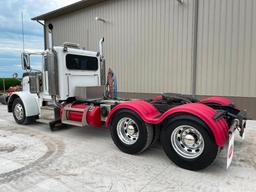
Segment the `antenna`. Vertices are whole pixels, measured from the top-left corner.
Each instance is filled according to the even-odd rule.
[[[24,27],[23,16],[23,12],[21,12],[22,28],[22,43],[23,51],[23,53],[25,48],[24,47]]]

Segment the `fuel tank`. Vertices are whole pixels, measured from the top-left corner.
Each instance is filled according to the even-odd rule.
[[[70,107],[76,109],[85,109],[89,107],[91,108],[87,111],[86,118],[88,125],[91,126],[98,128],[98,127],[102,127],[103,123],[101,120],[100,110],[100,106],[91,106],[84,104],[74,104]],[[67,114],[67,119],[73,121],[82,122],[83,114],[82,112],[72,111],[68,111]],[[61,115],[63,112],[63,108],[61,111]]]

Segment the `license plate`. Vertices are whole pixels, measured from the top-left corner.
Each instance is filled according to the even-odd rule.
[[[231,164],[233,158],[234,152],[234,133],[232,133],[229,138],[228,146],[227,151],[227,168],[226,166],[227,170]]]

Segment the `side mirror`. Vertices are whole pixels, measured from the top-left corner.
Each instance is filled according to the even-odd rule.
[[[30,59],[28,54],[24,53],[22,53],[21,58],[22,69],[25,70],[30,70],[31,69],[30,66]]]
[[[13,79],[17,79],[18,77],[18,73],[13,73]]]

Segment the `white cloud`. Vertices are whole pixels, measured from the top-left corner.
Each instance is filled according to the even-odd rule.
[[[20,53],[22,50],[21,19],[21,13],[23,12],[24,23],[25,39],[25,47],[26,51],[41,51],[44,47],[43,33],[43,29],[41,25],[34,21],[31,21],[31,18],[45,13],[59,8],[73,3],[79,1],[77,0],[18,0],[0,0],[0,51],[0,76],[7,76],[13,73],[13,67],[21,73],[21,69],[18,67],[17,60],[20,59]]]

